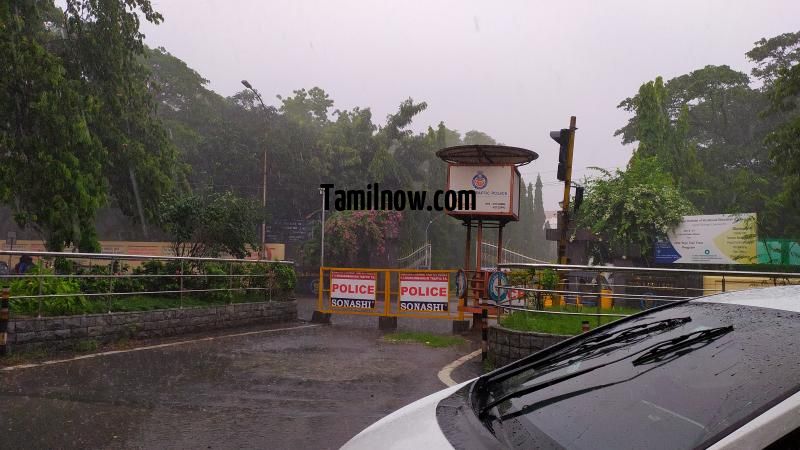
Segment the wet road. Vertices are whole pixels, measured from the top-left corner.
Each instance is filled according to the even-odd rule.
[[[382,341],[376,318],[345,318],[336,316],[333,326],[279,325],[298,328],[111,355],[0,373],[0,448],[337,448],[357,432],[395,409],[444,387],[436,374],[446,364],[477,347],[474,343],[448,349],[433,349],[417,344],[395,344]],[[400,328],[449,332],[450,322],[414,321],[400,322]],[[313,306],[310,301],[301,301],[300,318],[309,317]]]

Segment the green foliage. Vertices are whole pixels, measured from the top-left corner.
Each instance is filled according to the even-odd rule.
[[[285,264],[271,263],[248,263],[241,266],[241,273],[249,276],[244,279],[243,286],[248,287],[265,287],[269,289],[273,295],[280,297],[285,297],[290,295],[293,291],[297,282],[296,274],[293,266]]]
[[[73,344],[73,350],[77,352],[90,352],[95,351],[99,348],[99,344],[97,340],[91,339],[83,339]]]
[[[637,155],[657,158],[664,170],[671,175],[680,190],[698,200],[705,193],[699,183],[702,177],[703,167],[697,157],[694,145],[688,140],[689,114],[685,105],[675,106],[668,90],[660,76],[653,81],[643,84],[635,97],[623,101],[619,106],[636,113],[626,129],[617,130],[617,134],[627,134],[623,140],[639,140]],[[674,79],[669,83],[677,83]]]
[[[330,219],[326,220],[326,256],[332,264],[347,266],[371,264],[369,258],[372,253],[381,256],[386,255],[387,242],[398,237],[403,214],[398,211],[344,211],[336,214]],[[312,241],[309,245],[314,245],[317,243]]]
[[[36,228],[45,235],[48,250],[60,250],[70,243],[85,251],[99,251],[94,223],[98,209],[112,196],[116,205],[129,215],[138,214],[141,219],[151,218],[158,197],[171,188],[175,153],[163,130],[153,116],[146,72],[135,58],[143,52],[142,35],[138,30],[140,17],[157,24],[161,19],[147,0],[111,1],[103,2],[67,0],[63,13],[49,1],[13,1],[0,6],[0,60],[6,62],[0,69],[0,186],[0,202],[11,206],[18,226]],[[43,174],[48,178],[46,183],[41,182]]]
[[[16,299],[12,301],[12,309],[17,313],[25,315],[34,316],[38,314],[41,302],[42,312],[48,315],[62,315],[75,314],[94,309],[91,303],[83,296],[78,282],[73,280],[51,277],[42,277],[40,278],[27,278],[17,279],[11,283],[11,296],[61,295],[60,297],[44,298]],[[46,269],[38,264],[25,273],[31,275],[51,275],[55,273],[50,269]]]
[[[168,195],[160,204],[160,213],[158,222],[162,229],[169,234],[176,255],[194,257],[216,257],[225,253],[237,258],[242,258],[248,255],[248,247],[259,250],[260,246],[256,230],[261,221],[262,210],[254,201],[241,198],[230,192],[218,193],[213,192],[205,194]]]
[[[763,38],[756,42],[754,48],[745,54],[747,57],[757,65],[752,71],[753,76],[762,80],[765,84],[770,85],[787,69],[800,61],[800,31],[792,33],[792,32],[782,34],[769,39]]]
[[[752,86],[750,77],[727,66],[707,66],[663,83],[660,78],[645,84],[636,96],[623,100],[618,107],[634,113],[627,125],[616,132],[625,143],[639,142],[638,153],[656,156],[675,182],[677,188],[702,212],[708,214],[758,212],[759,234],[771,236],[793,236],[800,233],[800,217],[793,215],[787,216],[784,211],[797,209],[800,184],[796,153],[799,131],[795,104],[797,99],[800,55],[800,31],[759,40],[746,56],[755,66],[751,73],[753,78],[761,81],[761,87]]]
[[[613,173],[603,170],[601,177],[587,179],[584,204],[579,211],[578,224],[603,237],[605,241],[618,250],[623,256],[636,249],[638,254],[647,260],[656,238],[663,237],[674,227],[682,221],[682,217],[696,212],[692,204],[678,191],[668,173],[664,172],[658,160],[653,157],[639,156],[638,151],[631,160],[626,171],[617,170]]]
[[[537,272],[539,285],[540,285],[542,289],[549,290],[555,290],[558,285],[558,275],[555,270],[551,269],[544,269]]]
[[[440,335],[423,332],[398,332],[384,335],[382,340],[397,343],[420,343],[435,348],[442,348],[460,345],[466,343],[465,339],[459,336],[445,335]]]
[[[747,55],[760,63],[753,71],[763,74],[762,78],[771,83],[765,87],[771,106],[767,112],[767,117],[786,117],[785,121],[774,129],[765,139],[770,155],[776,165],[776,170],[785,180],[783,191],[771,201],[776,212],[775,219],[786,225],[786,235],[795,236],[800,235],[800,219],[788,220],[780,211],[790,210],[795,211],[800,207],[800,145],[800,110],[797,103],[800,98],[800,32],[784,34],[769,40],[760,40],[756,48]]]
[[[288,292],[293,291],[297,282],[296,274],[293,266],[282,264],[273,264],[272,269],[275,274],[277,287],[280,291]]]
[[[512,270],[507,274],[509,285],[517,286],[529,284],[532,280],[534,275],[534,270],[530,269],[531,270]]]
[[[582,333],[582,321],[588,321],[594,327],[620,319],[615,317],[603,317],[572,315],[560,315],[518,311],[501,318],[500,325],[513,330],[546,333],[562,335],[576,335]],[[604,310],[604,312],[619,314],[632,314],[640,312],[638,310],[627,308],[615,307],[611,310]],[[571,312],[580,312],[575,306],[563,308]],[[584,308],[584,311],[595,312],[592,308]],[[546,308],[550,310],[556,310],[562,308]]]

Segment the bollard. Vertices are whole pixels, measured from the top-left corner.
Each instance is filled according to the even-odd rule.
[[[183,294],[184,286],[184,281],[183,277],[184,271],[184,260],[181,260],[181,264],[180,268],[178,272],[180,296],[180,301],[179,308],[182,309],[183,307],[183,302],[184,292]]]
[[[42,283],[43,278],[41,277],[42,273],[38,273],[38,287],[37,310],[37,318],[41,318],[42,316]]]
[[[582,332],[586,332],[590,331],[590,327],[588,319],[581,322]]]
[[[106,296],[107,307],[107,311],[110,315],[111,311],[111,305],[113,294],[113,284],[114,280],[113,275],[114,275],[113,268],[110,272],[112,273],[112,277],[109,278],[109,285],[108,294],[110,294]]]
[[[0,300],[0,355],[6,355],[8,352],[7,341],[7,335],[9,319],[9,288],[3,288]]]
[[[228,304],[232,304],[233,302],[233,297],[234,293],[233,288],[233,262],[229,263],[229,268],[228,275],[229,273],[228,282],[229,280],[228,286],[228,290],[227,294],[228,300]]]
[[[486,361],[488,354],[488,308],[483,308],[481,312],[481,337],[482,335],[481,351],[482,361]]]

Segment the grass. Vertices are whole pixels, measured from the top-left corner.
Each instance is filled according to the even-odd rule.
[[[73,350],[80,353],[96,351],[99,347],[98,341],[91,339],[85,339],[79,341],[73,345]]]
[[[591,328],[595,328],[601,325],[620,319],[619,317],[600,317],[577,315],[559,315],[517,311],[500,319],[500,324],[505,327],[514,330],[566,335],[576,335],[582,333],[582,321],[588,321]],[[583,307],[580,311],[573,305],[567,305],[560,307],[545,308],[546,311],[581,312],[596,313],[597,309],[593,307]],[[610,310],[601,310],[601,313],[624,314],[628,315],[640,312],[639,309],[615,307]]]
[[[44,359],[51,354],[43,347],[37,346],[25,352],[12,352],[11,354],[0,356],[0,367],[5,366],[10,366],[27,363],[36,360]]]
[[[401,343],[421,343],[434,348],[441,348],[459,345],[465,342],[464,338],[459,336],[443,335],[421,332],[395,332],[383,336],[383,339],[388,342]]]

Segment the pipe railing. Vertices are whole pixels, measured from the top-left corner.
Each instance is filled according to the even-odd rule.
[[[182,261],[215,262],[254,263],[272,263],[294,265],[294,261],[282,260],[251,260],[232,258],[197,257],[185,256],[155,255],[108,254],[98,253],[62,252],[35,251],[0,250],[0,256],[6,255],[11,256],[20,256],[27,255],[33,257],[60,257],[78,259],[121,260],[159,260]]]
[[[508,262],[497,265],[500,269],[554,270],[562,274],[561,279],[551,290],[537,284],[532,287],[528,285],[523,286],[503,285],[496,287],[503,290],[523,292],[524,305],[513,304],[509,297],[496,305],[504,312],[523,311],[540,314],[555,314],[603,317],[603,316],[624,317],[632,314],[602,312],[609,303],[612,309],[619,305],[626,310],[642,310],[667,303],[683,301],[705,295],[722,293],[734,288],[795,284],[800,284],[800,272],[765,272],[750,270],[702,269],[566,265],[547,263],[522,263]],[[548,297],[562,308],[576,308],[576,312],[559,311],[543,307],[543,298]],[[622,282],[598,282],[596,276],[601,274],[608,276],[624,275]],[[715,277],[710,281],[703,277]],[[589,307],[597,312],[588,312]]]
[[[102,297],[106,299],[105,308],[110,313],[112,309],[111,299],[129,296],[155,296],[165,301],[168,296],[179,299],[177,307],[184,307],[184,297],[188,295],[211,294],[214,301],[227,303],[232,302],[237,294],[242,296],[241,301],[248,292],[264,291],[264,298],[247,301],[270,301],[279,285],[275,268],[282,265],[293,266],[293,261],[251,260],[228,258],[88,253],[0,250],[0,258],[26,255],[39,260],[38,266],[55,273],[42,273],[0,274],[0,284],[12,287],[12,311],[15,302],[36,300],[36,305],[17,305],[27,313],[41,318],[44,300],[53,299],[63,304],[71,299],[89,299]],[[158,261],[167,265],[142,269],[127,266],[125,262],[146,264],[153,261]],[[57,273],[55,259],[68,260],[68,264],[59,268],[65,273]],[[64,292],[64,285],[50,285],[59,280],[73,282],[68,286],[69,292]],[[220,298],[216,293],[228,293]],[[214,273],[203,273],[211,269]],[[36,311],[28,312],[33,306]],[[156,273],[147,272],[154,269]]]
[[[559,271],[573,271],[577,270],[601,272],[625,272],[690,274],[735,276],[742,277],[796,278],[800,278],[800,273],[796,272],[771,272],[749,271],[737,271],[722,269],[680,269],[641,267],[618,266],[565,265],[548,263],[502,263],[497,266],[501,268],[522,269],[551,269]]]

